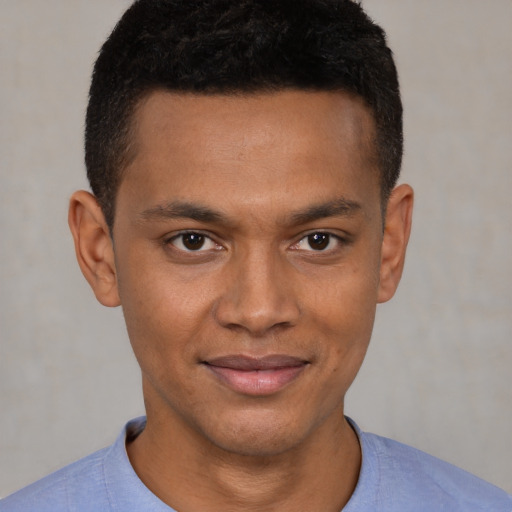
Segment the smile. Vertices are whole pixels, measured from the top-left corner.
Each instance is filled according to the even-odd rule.
[[[260,358],[255,358],[239,355],[215,358],[202,364],[226,385],[234,391],[243,394],[255,396],[264,396],[273,394],[279,391],[299,376],[310,363],[295,357],[283,355],[273,355]]]

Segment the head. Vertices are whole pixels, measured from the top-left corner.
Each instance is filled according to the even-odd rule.
[[[244,95],[290,89],[309,91],[344,91],[362,99],[371,111],[375,124],[373,145],[380,175],[381,197],[384,205],[399,176],[402,154],[402,110],[396,69],[382,29],[371,21],[358,4],[351,0],[282,0],[278,2],[263,0],[202,0],[191,2],[180,0],[137,0],[126,12],[102,48],[94,69],[86,122],[85,158],[89,180],[111,230],[115,219],[116,195],[125,169],[136,151],[133,135],[134,115],[142,100],[156,90],[213,95]]]
[[[343,399],[361,364],[371,335],[376,305],[392,297],[400,278],[410,226],[412,191],[406,186],[393,188],[399,172],[402,148],[401,109],[396,73],[382,30],[371,22],[356,3],[346,0],[241,0],[139,0],[127,11],[103,47],[95,67],[87,116],[86,145],[87,169],[95,197],[83,191],[73,195],[69,215],[79,262],[100,303],[109,306],[122,305],[131,343],[142,370],[149,431],[187,431],[182,437],[239,454],[272,455],[291,449],[318,432],[338,432],[343,421]]]

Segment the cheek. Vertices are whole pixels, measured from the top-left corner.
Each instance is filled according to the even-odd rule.
[[[324,318],[328,316],[323,323],[324,336],[330,341],[327,347],[327,356],[326,363],[332,372],[336,374],[335,378],[341,379],[350,383],[355,376],[365,356],[371,336],[376,311],[375,302],[366,300],[366,297],[356,297],[352,294],[347,296],[342,293],[335,297],[329,307],[324,313]]]
[[[135,354],[144,371],[146,366],[156,367],[175,364],[180,360],[193,358],[194,343],[191,343],[192,339],[200,336],[200,328],[206,307],[204,294],[187,292],[190,285],[181,283],[175,279],[169,268],[160,268],[153,263],[143,261],[139,258],[136,265],[126,265],[118,270],[119,293],[129,336]]]
[[[355,258],[352,263],[333,269],[330,277],[318,282],[310,297],[311,310],[309,310],[312,333],[323,333],[318,339],[319,347],[323,354],[324,362],[332,373],[334,378],[350,383],[355,376],[364,358],[372,332],[376,309],[379,277],[378,266],[378,260],[366,261],[362,258]],[[322,347],[321,338],[330,341]]]
[[[362,260],[335,268],[321,280],[317,280],[310,294],[311,313],[313,320],[315,318],[335,335],[360,330],[365,333],[371,332],[377,303],[379,279],[379,269],[376,261],[366,264]]]

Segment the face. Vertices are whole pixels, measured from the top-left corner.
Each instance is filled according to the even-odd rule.
[[[360,367],[370,339],[379,290],[383,236],[379,182],[371,145],[374,128],[371,115],[361,102],[343,93],[285,92],[236,97],[183,95],[155,92],[138,107],[134,134],[135,156],[123,176],[118,194],[113,234],[116,283],[131,342],[142,371],[149,424],[176,422],[219,447],[237,453],[274,454],[300,444],[321,426],[340,419],[345,394]]]

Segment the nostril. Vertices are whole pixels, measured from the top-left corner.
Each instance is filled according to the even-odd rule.
[[[282,301],[278,304],[268,304],[244,302],[240,300],[235,300],[224,296],[216,305],[213,312],[216,322],[225,328],[232,330],[236,330],[247,331],[253,335],[258,336],[266,334],[270,331],[277,331],[289,328],[296,324],[300,314],[299,309],[292,299],[286,302]]]

